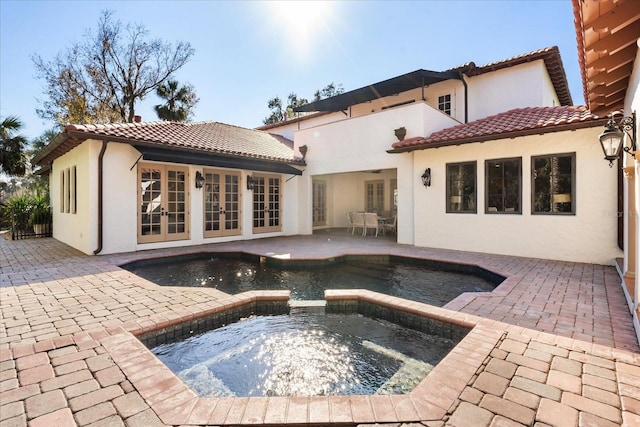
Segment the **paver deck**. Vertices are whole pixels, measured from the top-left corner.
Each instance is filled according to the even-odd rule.
[[[112,426],[281,424],[326,425],[400,424],[437,426],[584,425],[640,425],[640,350],[615,267],[434,249],[400,245],[383,238],[354,238],[338,231],[310,236],[284,237],[112,255],[87,256],[51,238],[0,242],[0,426]],[[256,398],[199,399],[142,347],[131,332],[174,323],[234,302],[237,298],[212,289],[160,287],[117,267],[126,262],[147,258],[208,251],[215,252],[243,251],[266,256],[314,259],[350,254],[389,254],[478,265],[508,278],[492,293],[464,294],[443,308],[410,302],[411,309],[429,315],[443,316],[476,325],[471,335],[442,361],[412,395],[370,399],[359,396],[323,398]],[[398,298],[374,295],[383,304],[398,304]]]

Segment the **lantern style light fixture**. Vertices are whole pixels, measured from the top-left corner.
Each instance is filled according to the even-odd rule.
[[[204,183],[205,179],[201,173],[200,171],[196,171],[195,180],[195,187],[198,189],[202,188]]]
[[[254,182],[253,176],[249,175],[247,175],[247,183],[246,181],[247,186],[247,190],[254,190],[255,183]]]
[[[424,172],[421,176],[421,178],[422,182],[425,187],[429,187],[431,184],[431,170],[430,168],[426,168]]]
[[[623,150],[635,158],[636,144],[635,138],[636,132],[636,116],[635,111],[630,117],[625,117],[619,112],[610,114],[609,120],[605,126],[605,130],[599,135],[599,140],[605,155],[605,160],[609,160],[609,166],[612,167],[613,163],[620,155]],[[630,144],[625,146],[624,142],[625,136],[629,138]]]

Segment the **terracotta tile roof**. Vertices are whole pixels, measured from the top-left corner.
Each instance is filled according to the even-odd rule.
[[[433,133],[427,137],[418,139],[414,138],[392,144],[393,149],[389,152],[401,152],[474,142],[508,138],[530,134],[539,134],[583,127],[601,126],[605,120],[593,114],[583,106],[558,106],[554,107],[531,107],[515,109],[471,122],[444,129]]]
[[[181,123],[170,122],[145,122],[99,125],[68,125],[62,133],[49,145],[57,145],[47,150],[48,146],[33,159],[37,163],[47,163],[65,153],[86,139],[107,137],[110,141],[134,144],[154,145],[246,157],[283,162],[294,162],[293,142],[281,136],[258,130],[244,128],[216,122]]]

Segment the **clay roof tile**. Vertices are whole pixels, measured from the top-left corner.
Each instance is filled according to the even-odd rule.
[[[593,122],[600,119],[583,106],[557,106],[553,107],[530,107],[513,109],[508,111],[471,122],[444,129],[433,133],[425,138],[413,138],[392,144],[393,150],[397,152],[428,148],[465,142],[471,142],[517,136],[518,133],[533,130],[538,130],[542,133],[555,130],[554,127],[565,125]]]

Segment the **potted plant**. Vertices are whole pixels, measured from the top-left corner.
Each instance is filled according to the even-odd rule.
[[[49,233],[49,225],[51,221],[51,212],[49,203],[47,199],[41,196],[37,196],[32,199],[31,218],[31,222],[36,235],[43,235]]]

